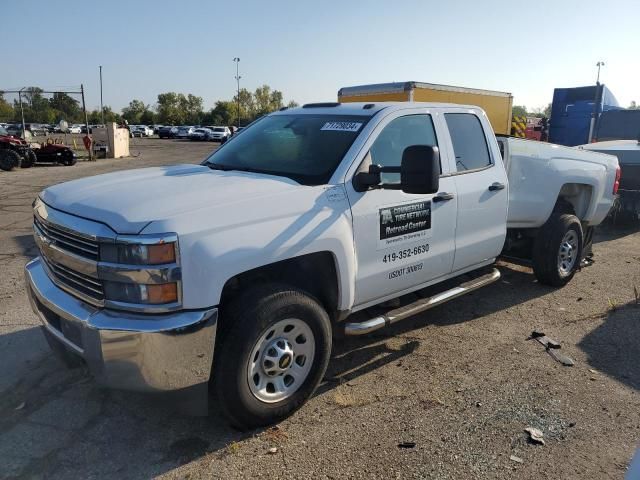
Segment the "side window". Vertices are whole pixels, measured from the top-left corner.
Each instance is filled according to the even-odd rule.
[[[432,120],[430,115],[410,115],[397,118],[391,121],[382,131],[374,142],[370,150],[372,164],[378,164],[382,166],[400,166],[403,152],[406,147],[414,145],[432,145],[437,146],[437,141]],[[399,174],[384,173],[380,176],[383,183],[397,183],[399,180]]]
[[[492,164],[485,135],[480,121],[476,115],[464,113],[451,113],[445,115],[446,122],[451,136],[456,162],[456,167],[458,172],[477,169],[486,167]]]

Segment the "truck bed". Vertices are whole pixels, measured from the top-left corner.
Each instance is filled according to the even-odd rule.
[[[507,227],[512,229],[517,228],[539,228],[549,218],[558,198],[563,197],[573,205],[576,214],[586,225],[596,225],[603,221],[614,201],[613,188],[618,162],[615,156],[575,148],[505,136],[497,137],[502,152],[509,179],[509,206]]]

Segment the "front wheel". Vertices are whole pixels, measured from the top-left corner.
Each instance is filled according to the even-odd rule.
[[[15,168],[20,166],[22,161],[20,155],[16,152],[12,150],[2,148],[0,151],[0,169],[2,170],[9,171]]]
[[[533,256],[533,269],[536,277],[540,283],[556,287],[561,287],[567,284],[573,277],[579,267],[582,256],[583,244],[583,230],[579,219],[574,215],[568,214],[554,213],[540,229],[534,243]]]
[[[323,377],[329,361],[331,349],[331,324],[327,313],[317,301],[307,293],[292,287],[282,285],[257,288],[242,295],[227,308],[222,309],[223,326],[221,330],[214,363],[213,387],[221,407],[233,425],[241,429],[250,429],[275,423],[287,417],[300,408],[313,393]]]

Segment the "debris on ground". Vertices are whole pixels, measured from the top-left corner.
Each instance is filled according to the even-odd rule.
[[[398,444],[398,448],[409,449],[415,448],[416,444],[415,442],[402,442]]]
[[[278,452],[278,448],[276,447],[272,447],[267,450],[268,455],[269,454],[276,454]]]
[[[545,442],[543,436],[543,432],[540,430],[536,428],[532,427],[528,427],[524,430],[529,434],[529,438],[532,443],[540,444],[545,446]]]
[[[273,443],[280,443],[288,439],[288,435],[278,424],[264,431],[261,436],[265,439]]]
[[[518,463],[524,463],[523,459],[514,455],[511,455],[510,457],[510,461],[511,460]]]
[[[26,404],[27,403],[23,402],[21,403],[13,409],[17,411],[19,410],[22,410],[25,406]]]
[[[562,364],[566,366],[571,366],[575,365],[574,360],[558,351],[561,349],[561,344],[555,340],[547,337],[545,333],[534,330],[531,334],[528,340],[534,339],[544,346],[549,355],[557,361]]]

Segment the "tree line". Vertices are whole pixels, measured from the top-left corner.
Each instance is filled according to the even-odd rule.
[[[142,100],[134,99],[118,113],[109,106],[103,106],[104,119],[107,122],[116,122],[121,123],[125,120],[130,124],[201,125],[205,124],[230,125],[237,123],[239,112],[241,125],[245,125],[262,116],[285,106],[282,92],[264,84],[253,92],[243,88],[230,100],[218,100],[211,109],[205,110],[202,97],[191,94],[168,92],[159,94],[155,105],[146,104]],[[43,90],[37,87],[29,87],[22,92],[22,106],[25,122],[54,124],[62,120],[72,123],[84,123],[84,117],[80,103],[77,99],[65,93],[59,92],[48,98],[44,96]],[[20,122],[22,117],[18,98],[11,102],[5,99],[4,92],[0,91],[0,122]],[[89,124],[99,124],[103,121],[99,108],[87,112]],[[298,105],[295,101],[291,101],[286,105],[291,108]]]

